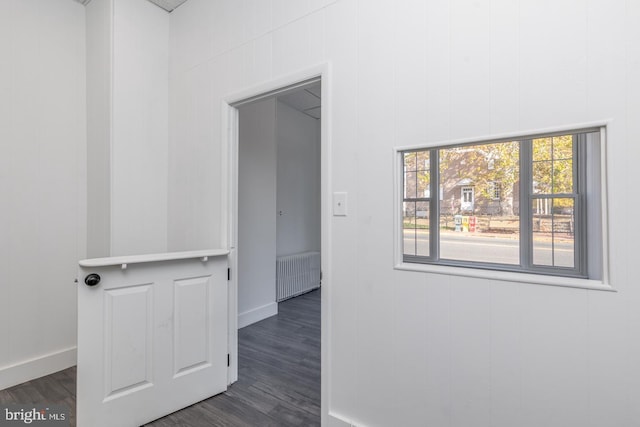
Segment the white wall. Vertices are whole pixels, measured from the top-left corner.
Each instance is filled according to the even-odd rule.
[[[115,0],[114,7],[113,94],[112,199],[112,255],[121,255],[164,252],[167,248],[168,124],[168,75],[169,13],[145,0]]]
[[[168,78],[169,14],[146,0],[94,0],[87,5],[88,20],[88,80],[91,86],[88,93],[89,119],[89,161],[92,167],[88,179],[90,203],[88,213],[91,256],[109,256],[164,252],[167,248],[168,124]]]
[[[87,62],[86,66],[87,94],[87,189],[87,257],[92,258],[108,256],[111,252],[111,176],[112,104],[111,100],[112,88],[112,71],[111,67],[112,49],[112,1],[98,0],[89,3],[86,7],[86,30]]]
[[[320,251],[320,132],[319,121],[278,101],[276,117],[277,161],[277,236],[276,255],[280,256],[310,251]]]
[[[349,216],[332,220],[331,274],[323,293],[329,306],[329,366],[322,366],[328,388],[325,409],[358,425],[541,426],[627,426],[640,424],[640,289],[632,271],[640,229],[627,226],[628,215],[640,210],[632,171],[640,149],[634,138],[640,131],[640,26],[640,3],[621,0],[558,1],[412,0],[397,2],[342,0],[217,2],[190,0],[171,14],[169,249],[218,246],[226,232],[220,224],[227,207],[223,198],[221,101],[223,97],[324,61],[332,62],[328,96],[330,129],[332,190],[349,192]],[[610,118],[608,156],[611,281],[618,293],[503,282],[393,270],[393,147],[588,122]]]
[[[0,206],[0,360],[0,389],[75,365],[76,327],[76,286],[73,282],[76,275],[77,261],[86,254],[86,181],[85,38],[84,7],[68,0],[14,0],[0,2]]]
[[[239,109],[239,135],[238,154],[239,164],[238,197],[238,328],[243,327],[277,313],[275,276],[276,272],[276,166],[278,153],[276,139],[276,101],[272,99],[249,104]]]

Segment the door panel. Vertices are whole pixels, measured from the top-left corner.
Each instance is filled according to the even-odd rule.
[[[211,365],[211,356],[209,350],[209,329],[211,304],[209,302],[210,277],[201,277],[195,279],[177,280],[174,286],[175,291],[174,306],[174,347],[175,363],[174,374],[178,376],[191,372],[195,369],[205,368]]]
[[[105,314],[104,318],[105,334],[105,399],[110,400],[118,397],[124,393],[130,393],[147,387],[152,386],[152,342],[153,284],[139,286],[125,287],[118,289],[111,289],[104,292],[105,304]]]
[[[79,272],[78,305],[78,363],[77,412],[78,426],[103,427],[138,426],[178,410],[226,390],[227,382],[227,257],[213,257],[134,264],[127,266],[81,267]],[[90,287],[84,284],[84,278],[91,273],[99,274],[102,278],[97,286]]]

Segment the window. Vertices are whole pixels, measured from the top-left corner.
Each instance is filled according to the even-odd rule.
[[[496,181],[490,181],[488,187],[487,194],[491,199],[492,200],[496,201],[500,200],[501,196],[500,187],[500,182]]]
[[[602,279],[602,231],[600,181],[600,129],[589,129],[581,131],[534,136],[509,140],[444,146],[399,151],[403,174],[402,227],[402,257],[404,262],[434,264],[535,273],[593,279]],[[439,198],[429,196],[438,193]]]

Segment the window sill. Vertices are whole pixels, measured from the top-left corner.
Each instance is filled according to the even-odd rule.
[[[490,270],[462,267],[413,263],[401,262],[395,265],[395,269],[399,270],[410,271],[456,276],[511,282],[525,283],[539,285],[555,286],[575,288],[604,291],[618,292],[605,281],[544,275],[526,273],[502,271]]]

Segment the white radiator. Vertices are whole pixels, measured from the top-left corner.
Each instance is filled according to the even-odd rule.
[[[320,287],[321,274],[320,273],[320,252],[306,252],[292,255],[278,257],[276,263],[277,302],[279,302],[307,292]]]

